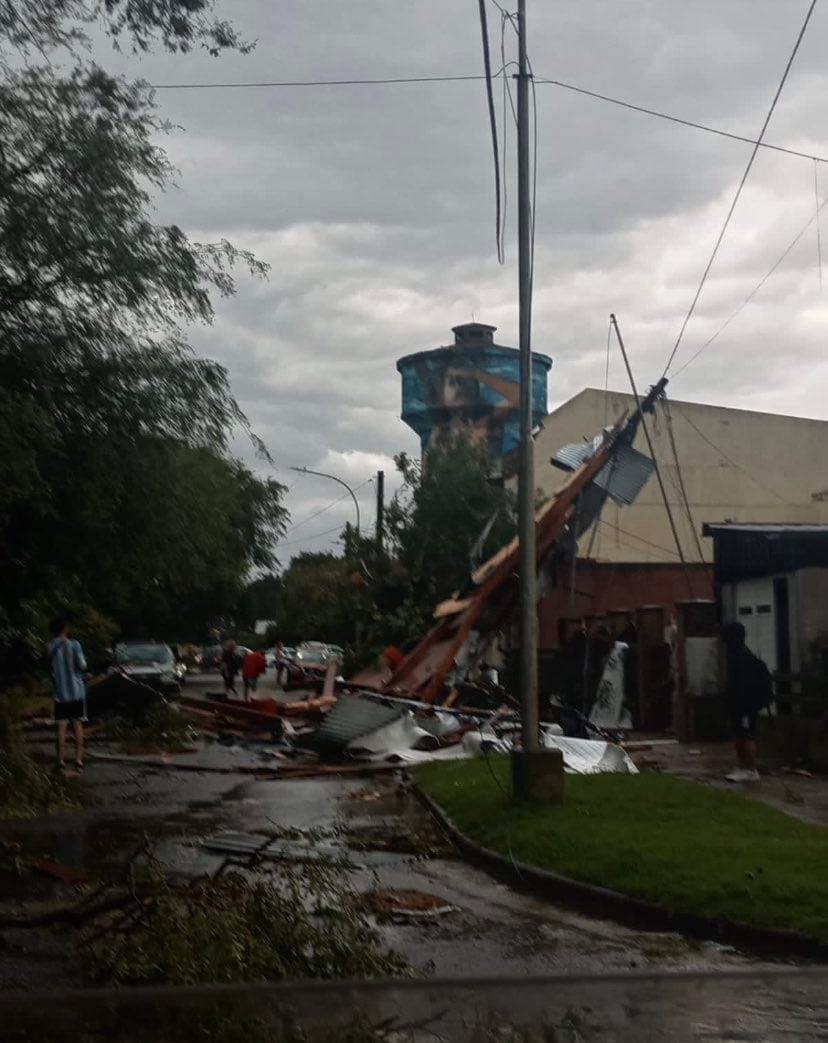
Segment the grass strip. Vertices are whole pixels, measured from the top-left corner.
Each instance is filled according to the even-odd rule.
[[[567,796],[563,804],[515,803],[510,799],[510,758],[493,757],[420,765],[413,772],[421,788],[442,807],[459,829],[476,843],[527,864],[658,903],[665,908],[758,926],[798,931],[809,936],[828,940],[828,829],[797,820],[762,803],[709,786],[662,774],[567,776]]]

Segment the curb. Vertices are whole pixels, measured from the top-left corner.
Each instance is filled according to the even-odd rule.
[[[828,963],[828,942],[793,931],[761,927],[669,909],[655,903],[519,862],[478,844],[463,833],[439,805],[415,781],[413,789],[418,798],[444,828],[466,859],[513,888],[548,900],[571,905],[592,916],[617,921],[631,927],[645,930],[677,932],[695,938],[713,941],[778,959],[797,957]]]

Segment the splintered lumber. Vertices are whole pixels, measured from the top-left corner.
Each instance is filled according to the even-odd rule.
[[[504,624],[514,610],[518,594],[518,560],[519,540],[515,538],[475,571],[471,579],[470,588],[441,603],[434,612],[438,622],[403,660],[383,686],[383,691],[403,691],[427,703],[432,703],[442,691],[464,644],[474,630],[480,634],[491,634]],[[536,560],[539,565],[552,550],[574,511],[577,498],[610,459],[615,440],[626,419],[622,417],[610,431],[602,446],[573,473],[559,491],[536,512]]]

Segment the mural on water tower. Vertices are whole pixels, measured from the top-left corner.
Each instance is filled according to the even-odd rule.
[[[515,349],[495,344],[492,337],[496,327],[475,323],[453,327],[455,345],[408,355],[396,362],[402,377],[402,419],[420,435],[422,451],[462,429],[470,432],[474,440],[486,444],[493,461],[498,461],[519,443],[519,352]],[[532,374],[533,422],[537,425],[547,412],[547,374],[552,362],[546,355],[532,353]]]

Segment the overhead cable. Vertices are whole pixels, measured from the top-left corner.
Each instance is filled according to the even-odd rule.
[[[669,441],[673,457],[680,497],[685,510],[700,562],[704,563],[704,555],[700,539],[692,512],[686,488],[673,430],[672,417],[669,404],[665,395],[660,401],[665,415]]]
[[[350,492],[347,491],[320,509],[319,509],[288,528],[285,535],[291,536],[296,530],[315,518],[333,508],[351,495]],[[356,493],[365,486],[373,482],[373,478],[368,478],[353,489]]]
[[[555,79],[547,78],[536,78],[536,84],[556,86],[565,90],[643,114],[747,144],[758,145],[762,148],[783,153],[797,157],[827,163],[828,159],[797,150],[777,145],[727,131],[705,124],[679,117],[657,110],[636,104]]]
[[[735,319],[752,300],[799,242],[814,222],[818,220],[821,212],[828,204],[828,195],[819,205],[817,211],[812,215],[768,271],[759,281],[754,288],[730,316],[672,376],[673,382],[706,350]]]
[[[403,77],[262,81],[160,83],[147,85],[154,90],[194,90],[271,88],[276,89],[433,84],[460,82],[472,82],[485,80],[485,74],[469,75],[446,75]],[[553,86],[650,116],[747,144],[757,145],[756,139],[676,116],[551,78],[536,77],[534,83]],[[797,157],[828,164],[828,158],[766,142],[760,140],[759,147]],[[505,73],[501,70],[491,77],[497,78]]]
[[[307,543],[335,532],[341,532],[344,527],[343,525],[337,525],[327,530],[305,537],[299,537],[298,538],[280,542],[275,545],[281,547],[289,546],[296,543]]]
[[[696,291],[664,370],[664,375],[666,375],[678,350],[688,323],[692,317],[706,281],[737,205],[762,141],[786,82],[793,63],[818,0],[812,0],[786,65],[780,82],[775,93],[758,138],[753,148],[742,177]]]
[[[820,291],[822,288],[822,262],[820,217],[818,165],[816,159],[814,162],[814,181],[815,217],[816,221],[818,264],[819,281]]]
[[[793,503],[755,477],[755,476],[731,457],[708,437],[681,408],[677,407],[677,412],[702,440],[729,463],[732,467],[741,472],[757,486],[783,503],[794,507]]]
[[[683,567],[688,588],[688,594],[691,599],[695,598],[690,572],[686,561],[669,501],[647,422],[643,412],[629,360],[615,315],[611,313],[610,320],[618,342],[636,404],[641,426],[645,436],[667,516],[680,561]]]
[[[502,199],[500,161],[497,136],[497,123],[495,111],[492,78],[487,16],[486,9],[486,0],[478,0],[482,42],[487,101],[493,153],[496,202],[496,241],[497,255],[499,263],[504,264],[503,245],[501,235],[501,209]]]

